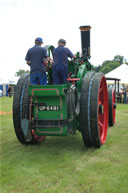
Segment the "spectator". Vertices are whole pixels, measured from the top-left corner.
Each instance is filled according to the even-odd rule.
[[[8,96],[11,97],[11,87],[9,85],[8,90]]]
[[[117,96],[117,102],[120,102],[121,104],[122,100],[122,93],[120,91]]]
[[[3,91],[1,89],[0,91],[0,97],[4,96],[3,95]]]
[[[127,91],[125,87],[124,89],[124,93],[123,91],[124,99],[124,103],[127,104]]]

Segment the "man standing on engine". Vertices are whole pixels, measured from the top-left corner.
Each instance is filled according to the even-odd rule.
[[[46,49],[40,46],[43,44],[43,39],[40,37],[39,37],[35,39],[35,46],[34,46],[28,50],[28,51],[25,58],[26,62],[30,67],[30,83],[36,85],[47,85],[47,78],[44,65],[43,62],[47,60],[48,58]]]
[[[73,58],[75,58],[75,54],[74,56],[73,54],[69,49],[65,47],[66,43],[67,42],[63,39],[60,39],[58,42],[58,47],[54,49],[54,54],[53,52],[54,57],[53,72],[53,83],[56,84],[62,84],[66,83],[68,76],[68,57]]]

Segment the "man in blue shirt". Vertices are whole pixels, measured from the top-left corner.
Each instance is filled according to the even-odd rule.
[[[68,57],[73,58],[75,58],[75,54],[74,56],[73,54],[69,49],[65,47],[66,43],[67,42],[63,39],[60,39],[58,42],[58,47],[54,49],[54,54],[53,52],[54,57],[53,72],[53,83],[56,84],[62,84],[66,83],[68,75]]]
[[[42,47],[41,46],[43,43],[43,39],[39,37],[35,39],[35,46],[34,46],[28,50],[28,51],[25,58],[27,64],[30,65],[30,83],[36,85],[46,85],[47,83],[47,78],[43,62],[46,60],[47,60],[47,51]]]

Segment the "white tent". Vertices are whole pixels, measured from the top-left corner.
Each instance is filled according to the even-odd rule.
[[[10,85],[16,85],[18,81],[19,77],[9,77],[3,76],[5,77],[0,77],[0,89],[2,92],[2,96],[8,96],[8,86]],[[12,86],[12,94],[13,92],[14,87]]]
[[[115,78],[120,79],[120,83],[123,84],[128,84],[128,65],[124,64],[121,65],[115,69],[105,75],[106,78]]]
[[[10,78],[5,77],[4,78],[0,78],[0,83],[1,85],[4,84],[8,84],[6,85],[11,84],[16,85],[18,81],[19,77],[8,77]]]

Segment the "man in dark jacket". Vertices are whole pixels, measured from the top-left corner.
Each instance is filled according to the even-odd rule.
[[[66,43],[67,42],[63,39],[60,39],[58,42],[58,47],[54,49],[54,56],[53,73],[53,83],[56,84],[62,84],[66,83],[66,82],[68,75],[68,57],[72,58],[76,58],[75,57],[71,51],[67,48],[65,47]]]
[[[30,83],[36,85],[46,85],[47,83],[47,78],[43,62],[46,60],[47,60],[47,51],[42,47],[41,46],[43,43],[43,39],[39,37],[35,39],[35,46],[34,46],[28,50],[28,51],[25,58],[27,64],[30,65]]]
[[[11,97],[11,87],[9,85],[8,90],[8,96]]]

